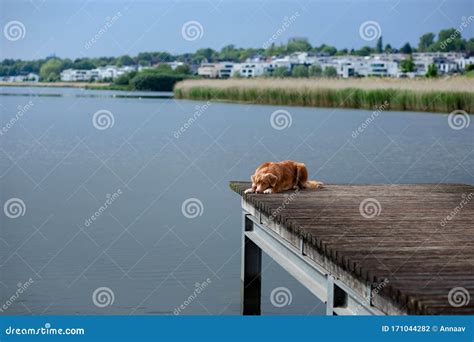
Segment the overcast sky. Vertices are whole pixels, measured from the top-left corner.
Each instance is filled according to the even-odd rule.
[[[307,37],[312,45],[326,43],[338,47],[359,48],[364,45],[375,46],[375,40],[364,40],[359,31],[360,26],[366,21],[374,21],[379,25],[384,42],[399,48],[405,41],[417,46],[419,36],[427,32],[437,33],[442,28],[459,27],[465,18],[474,15],[474,1],[470,0],[375,0],[365,1],[361,0],[345,1],[340,0],[322,1],[297,0],[287,1],[156,1],[146,0],[124,1],[100,0],[1,0],[0,19],[2,30],[0,59],[9,58],[34,59],[54,54],[60,57],[66,57],[135,55],[144,51],[167,51],[171,53],[192,52],[199,48],[208,47],[219,49],[228,44],[234,44],[239,47],[261,47],[266,42],[275,38],[276,43],[285,42],[291,37]],[[474,20],[463,32],[464,37],[474,37]],[[183,34],[183,25],[191,20],[191,29]],[[289,24],[281,31],[285,18]]]

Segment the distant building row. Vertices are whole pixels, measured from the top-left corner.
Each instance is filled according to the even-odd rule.
[[[402,73],[400,65],[401,61],[409,57],[408,55],[400,54],[375,54],[366,57],[354,56],[312,56],[307,53],[296,53],[280,58],[259,58],[250,59],[243,63],[222,62],[216,63],[203,63],[198,69],[198,75],[207,78],[226,78],[231,76],[250,77],[257,77],[270,73],[278,67],[286,68],[290,72],[295,65],[319,65],[323,71],[328,67],[335,68],[339,76],[344,78],[362,76],[407,77],[423,76],[426,74],[429,65],[434,64],[440,74],[451,74],[464,70],[467,65],[474,64],[474,57],[466,57],[460,53],[413,53],[412,57],[415,65],[415,71],[408,73]]]
[[[470,65],[474,64],[474,57],[467,57],[463,54],[454,52],[446,53],[437,52],[429,53],[413,53],[414,71],[405,73],[401,69],[401,63],[410,56],[403,54],[374,54],[364,57],[347,55],[343,56],[312,55],[305,52],[301,52],[282,57],[267,57],[259,56],[247,59],[244,63],[225,62],[211,63],[204,62],[199,66],[191,66],[191,70],[196,74],[205,78],[226,78],[237,76],[246,78],[263,76],[270,74],[277,68],[284,68],[290,73],[296,65],[310,66],[315,65],[320,66],[322,71],[330,67],[335,69],[338,76],[343,78],[372,76],[391,77],[410,77],[425,76],[430,65],[434,64],[440,75],[457,73],[463,71]],[[67,69],[62,71],[60,75],[61,82],[111,81],[124,74],[135,71],[139,71],[152,67],[132,66],[119,67],[112,65],[89,70],[81,69]],[[0,77],[0,81],[11,82],[39,82],[39,75],[32,73],[22,75]],[[174,70],[184,63],[175,61],[167,64]]]
[[[0,77],[0,81],[13,83],[22,82],[38,82],[39,80],[39,75],[38,75],[34,73],[28,73],[28,74],[12,76],[8,76]]]
[[[60,75],[60,79],[65,82],[92,81],[96,81],[112,80],[124,74],[129,72],[136,71],[137,68],[129,66],[121,67],[111,66],[107,66],[89,70],[75,69],[67,69],[62,71]]]
[[[136,71],[140,71],[145,69],[149,69],[152,67],[134,66],[129,66],[119,67],[112,65],[108,65],[110,66],[101,67],[94,69],[89,70],[77,69],[67,69],[61,72],[60,79],[65,82],[92,81],[106,81],[113,80],[122,75],[131,72]],[[183,62],[173,62],[167,63],[173,71],[178,66],[183,65]]]

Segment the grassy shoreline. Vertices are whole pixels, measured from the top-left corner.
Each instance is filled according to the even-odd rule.
[[[214,100],[261,104],[318,107],[330,107],[368,109],[372,110],[388,102],[387,110],[438,112],[448,113],[459,109],[471,114],[474,110],[474,82],[467,78],[453,78],[451,79],[425,80],[358,79],[352,80],[307,79],[287,79],[273,80],[269,79],[221,80],[189,80],[177,83],[175,87],[175,98],[199,100]]]

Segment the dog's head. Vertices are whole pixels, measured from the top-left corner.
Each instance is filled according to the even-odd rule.
[[[254,188],[257,193],[262,193],[267,189],[275,186],[277,181],[277,177],[273,174],[269,173],[266,173],[262,174],[258,173],[256,174],[251,176],[252,183],[252,187]]]

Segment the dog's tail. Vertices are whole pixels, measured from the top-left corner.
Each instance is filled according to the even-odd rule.
[[[323,183],[318,181],[309,180],[304,183],[304,188],[313,189],[318,189],[323,187],[324,185]]]

